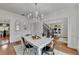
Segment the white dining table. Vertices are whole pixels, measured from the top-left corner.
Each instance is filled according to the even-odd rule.
[[[53,38],[42,37],[39,39],[32,39],[32,37],[30,36],[26,37],[28,36],[24,36],[25,40],[30,44],[37,47],[37,54],[40,55],[41,55],[41,51],[42,53],[41,49],[51,42]]]

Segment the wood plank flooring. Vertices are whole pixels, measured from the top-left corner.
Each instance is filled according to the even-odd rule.
[[[57,40],[55,44],[57,45],[55,45],[55,49],[56,49],[65,53],[72,55],[78,55],[78,51],[75,49],[67,47],[67,44],[62,42],[58,40]]]
[[[0,47],[0,55],[16,55],[16,53],[14,47],[16,45],[22,44],[21,43],[21,41],[16,42],[7,44],[6,44]]]
[[[0,48],[0,55],[15,55],[16,53],[13,46],[11,45],[5,45],[1,47]]]

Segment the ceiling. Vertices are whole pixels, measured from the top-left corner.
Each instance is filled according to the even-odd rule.
[[[21,14],[26,14],[26,15],[30,12],[35,12],[36,8],[35,10],[35,3],[0,3],[0,9],[3,9],[14,13]],[[66,4],[62,3],[64,4],[60,3],[38,3],[37,5],[37,9],[38,11],[46,16],[52,13],[65,7],[71,6],[73,4],[69,4],[65,3]]]

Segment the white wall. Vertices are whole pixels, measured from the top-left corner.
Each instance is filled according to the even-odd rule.
[[[79,51],[79,3],[78,5],[77,8],[78,6],[77,13],[78,11],[77,16],[78,21],[77,23],[77,27],[78,33],[77,31],[78,37],[77,45],[78,47],[78,53]]]
[[[20,36],[21,36],[27,33],[28,32],[30,31],[23,30],[23,27],[22,29],[24,22],[27,23],[27,19],[24,17],[17,14],[6,11],[2,10],[0,10],[0,22],[2,22],[6,21],[10,23],[10,40],[11,42],[18,41]],[[16,31],[15,28],[15,24],[16,20],[20,22],[21,25],[22,23],[20,31]]]
[[[76,14],[77,14],[75,5],[70,5],[72,6],[65,6],[65,8],[61,10],[55,12],[50,15],[47,20],[53,19],[51,20],[58,19],[66,17],[68,18],[68,46],[72,48],[77,48],[77,39],[78,41],[77,34],[77,21],[79,21],[75,18],[77,18]]]

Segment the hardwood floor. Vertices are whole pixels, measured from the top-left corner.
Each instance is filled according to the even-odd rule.
[[[0,55],[16,55],[16,53],[14,47],[16,45],[22,44],[21,43],[19,40],[18,42],[10,43],[11,44],[6,44],[0,47]]]
[[[0,47],[0,55],[16,55],[16,53],[14,47],[16,45],[22,44],[21,43],[21,41],[17,41],[19,42],[16,42],[4,45]],[[67,47],[67,44],[59,41],[58,39],[55,43],[56,43],[55,48],[56,49],[60,51],[64,52],[71,55],[78,55],[78,51],[75,49],[74,49]]]
[[[67,47],[67,43],[64,43],[58,40],[56,40],[55,45],[55,49],[56,49],[65,53],[72,55],[78,55],[78,51],[75,49]]]
[[[0,55],[15,55],[16,53],[13,46],[11,45],[2,45],[4,46],[0,47]]]

